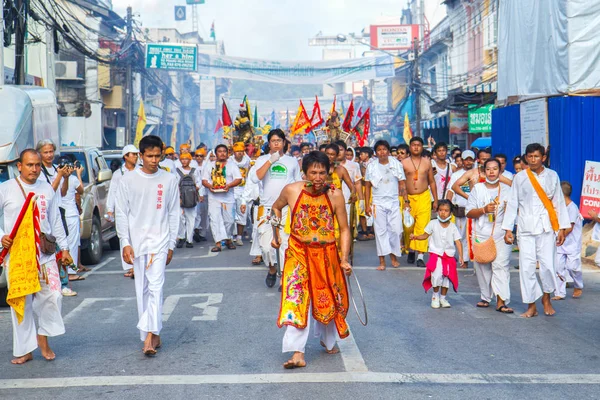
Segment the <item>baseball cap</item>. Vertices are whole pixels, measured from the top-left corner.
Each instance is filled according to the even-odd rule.
[[[467,158],[471,158],[474,160],[476,159],[475,154],[473,151],[469,150],[464,150],[466,151],[463,151],[461,156],[463,160]]]
[[[122,157],[129,153],[133,153],[138,154],[139,152],[139,151],[135,146],[130,144],[131,145],[126,145],[122,150]]]

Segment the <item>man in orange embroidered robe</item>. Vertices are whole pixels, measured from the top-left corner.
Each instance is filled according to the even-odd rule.
[[[304,157],[302,167],[308,182],[298,182],[287,185],[272,208],[274,216],[280,219],[284,207],[289,206],[292,211],[291,218],[291,233],[283,270],[281,307],[277,323],[279,327],[287,325],[282,348],[283,352],[294,352],[292,358],[283,365],[288,369],[305,366],[304,353],[310,326],[310,313],[315,321],[315,336],[320,336],[322,345],[330,355],[339,351],[335,346],[338,334],[342,339],[349,335],[349,329],[345,319],[349,305],[348,292],[344,274],[351,275],[352,268],[348,261],[351,237],[347,217],[344,198],[342,191],[327,185],[330,162],[326,155],[320,152],[314,151]],[[335,221],[339,224],[340,238],[340,257],[335,236]],[[272,246],[278,249],[280,241],[278,235],[273,240]]]

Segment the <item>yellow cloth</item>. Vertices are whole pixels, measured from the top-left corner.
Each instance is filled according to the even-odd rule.
[[[179,160],[185,159],[192,160],[192,157],[190,153],[182,153],[179,158],[181,159]]]
[[[206,149],[204,148],[200,148],[195,151],[195,155],[206,155]]]
[[[175,151],[172,147],[168,147],[165,151],[165,155],[174,154],[175,152]]]
[[[140,103],[138,111],[138,120],[136,128],[136,133],[134,142],[134,146],[139,149],[139,143],[142,139],[144,130],[147,124],[147,121],[144,106],[143,100],[140,100]]]
[[[426,226],[431,220],[431,193],[429,189],[420,194],[414,195],[407,195],[410,202],[411,209],[410,213],[414,217],[415,221],[413,233],[416,236],[423,234]],[[410,249],[422,253],[428,252],[428,241],[426,240],[419,241],[411,240],[409,245]]]
[[[302,329],[307,327],[309,309],[312,302],[312,314],[315,320],[323,324],[334,322],[341,339],[349,336],[349,330],[345,319],[349,306],[349,300],[345,277],[340,265],[334,233],[334,219],[333,211],[326,194],[313,195],[303,190],[298,198],[291,217],[293,231],[286,254],[282,280],[282,290],[281,305],[277,326],[289,325]]]
[[[24,316],[26,296],[37,292],[41,290],[36,252],[33,209],[36,202],[30,201],[25,214],[19,227],[10,250],[10,262],[8,270],[8,284],[9,288],[7,298],[7,303],[14,309],[19,324],[22,323]]]
[[[233,151],[236,152],[241,151],[245,151],[245,146],[243,142],[235,142],[233,146]]]

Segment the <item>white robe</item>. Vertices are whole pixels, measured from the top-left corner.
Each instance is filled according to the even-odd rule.
[[[533,187],[525,170],[514,176],[511,192],[502,226],[503,230],[512,232],[516,221],[518,218],[519,265],[520,263],[519,273],[523,303],[531,304],[541,297],[543,293],[552,293],[555,289],[556,233],[553,231],[548,213]],[[555,171],[545,168],[539,175],[534,174],[556,210],[560,229],[567,229],[571,227],[567,210],[558,175]],[[536,267],[538,263],[540,267],[539,274],[541,281],[541,288],[536,275]]]
[[[286,328],[282,344],[282,352],[298,352],[305,353],[305,349],[309,334],[311,321],[315,322],[314,336],[319,338],[325,345],[328,350],[332,350],[337,342],[338,336],[336,327],[334,322],[332,320],[329,324],[325,325],[317,321],[313,321],[312,312],[312,307],[310,307],[309,312],[310,317],[307,318],[307,324],[306,328],[302,329],[291,326],[286,326]]]

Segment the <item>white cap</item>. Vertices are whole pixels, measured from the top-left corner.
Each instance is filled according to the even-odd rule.
[[[474,161],[476,157],[474,152],[471,150],[466,150],[464,151],[463,151],[461,156],[463,160],[467,158],[472,158]]]
[[[126,145],[122,150],[122,157],[129,153],[139,153],[138,149],[133,145],[129,144],[131,145]]]

